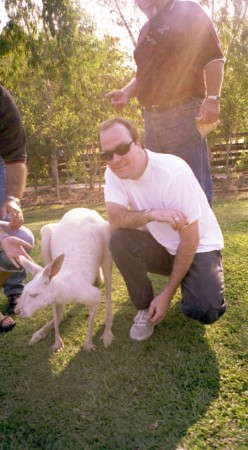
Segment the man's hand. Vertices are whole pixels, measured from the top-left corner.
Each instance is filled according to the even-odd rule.
[[[173,230],[177,231],[181,230],[188,225],[188,220],[186,215],[181,211],[177,209],[151,209],[147,214],[146,210],[136,211],[130,211],[125,207],[121,205],[114,203],[110,202],[106,202],[108,217],[112,229],[127,228],[131,229],[140,227],[147,224],[152,221],[165,222],[169,223]]]
[[[200,107],[199,114],[199,123],[202,124],[207,124],[215,122],[219,120],[220,114],[220,104],[218,101],[211,99],[205,98]]]
[[[155,324],[156,324],[162,321],[165,316],[166,315],[170,305],[170,299],[165,298],[165,296],[164,292],[154,298],[151,303],[149,308],[148,315],[148,320]]]
[[[1,244],[2,248],[11,262],[15,267],[20,268],[19,260],[19,256],[22,255],[26,257],[28,259],[32,261],[32,259],[25,250],[24,247],[28,250],[32,250],[32,245],[23,240],[13,236],[6,236],[1,240]]]
[[[184,213],[177,209],[152,209],[149,215],[153,220],[160,222],[165,222],[169,223],[173,230],[178,231],[188,225],[188,222],[187,217]]]
[[[115,90],[111,92],[106,94],[105,95],[106,98],[110,98],[112,106],[117,110],[119,110],[127,106],[129,102],[129,98],[128,94],[124,91],[120,90]]]
[[[9,214],[9,228],[12,230],[16,230],[20,228],[24,223],[24,220],[22,212],[20,206],[13,200],[6,200],[4,204],[1,211],[1,217],[3,217],[3,221]]]

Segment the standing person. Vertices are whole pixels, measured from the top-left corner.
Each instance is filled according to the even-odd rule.
[[[25,228],[18,229],[23,225],[24,221],[20,203],[25,185],[27,172],[26,163],[27,154],[26,153],[26,141],[25,132],[17,105],[9,91],[0,84],[0,156],[4,162],[4,165],[1,169],[1,179],[4,184],[1,184],[2,192],[5,191],[5,197],[1,199],[1,212],[0,216],[4,219],[8,217],[9,223],[9,233],[12,234],[18,233],[20,237],[31,244],[33,241],[33,236],[31,232]],[[0,287],[7,281],[6,275],[0,271]],[[17,298],[10,300],[9,309],[13,312]],[[13,275],[10,271],[9,276]],[[1,268],[1,260],[0,262],[0,270]]]
[[[187,316],[204,324],[212,324],[226,311],[224,296],[224,278],[220,251],[223,247],[223,238],[219,225],[203,191],[189,166],[182,159],[172,155],[158,154],[142,148],[134,123],[122,118],[113,118],[101,124],[100,129],[101,156],[108,166],[105,173],[105,200],[109,221],[113,231],[110,244],[114,260],[124,279],[131,299],[138,311],[130,332],[130,338],[139,341],[144,340],[152,335],[155,325],[165,317],[177,288],[181,285],[181,311]],[[169,275],[169,279],[162,292],[154,297],[152,285],[147,272],[165,275]]]
[[[13,314],[18,299],[22,292],[23,288],[23,282],[26,277],[26,272],[24,268],[21,272],[17,272],[12,275],[6,282],[3,286],[4,293],[8,300],[8,305],[7,307],[8,313]],[[6,166],[3,159],[0,156],[0,219],[3,220],[9,221],[9,214],[5,217],[1,217],[1,209],[4,204],[6,196]],[[25,228],[23,238],[25,240]]]
[[[116,110],[126,106],[132,97],[137,97],[144,110],[145,146],[154,152],[171,153],[184,159],[190,166],[207,196],[210,205],[212,205],[212,184],[207,142],[206,138],[202,138],[197,128],[195,118],[199,116],[201,125],[216,122],[220,115],[220,96],[223,77],[224,60],[219,41],[212,22],[200,5],[192,1],[186,0],[135,0],[138,6],[148,18],[140,33],[134,54],[134,58],[137,66],[136,77],[126,86],[121,90],[116,90],[107,94]]]

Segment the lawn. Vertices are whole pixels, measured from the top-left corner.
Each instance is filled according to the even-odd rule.
[[[215,209],[225,237],[224,261],[228,310],[225,316],[212,326],[204,326],[185,317],[179,312],[179,291],[166,318],[156,329],[152,338],[142,343],[134,343],[129,338],[129,331],[135,311],[129,299],[122,279],[115,268],[113,275],[114,341],[110,348],[105,349],[100,337],[103,330],[104,300],[97,315],[94,331],[94,341],[97,345],[96,353],[85,353],[82,348],[88,325],[88,312],[86,308],[76,305],[67,307],[67,318],[60,328],[65,345],[64,352],[52,354],[51,349],[54,339],[53,332],[45,340],[31,347],[27,344],[34,332],[52,317],[52,311],[48,309],[27,320],[16,319],[17,325],[13,331],[0,337],[0,450],[7,450],[171,450],[195,450],[208,449],[243,450],[248,449],[248,374],[247,353],[248,331],[248,272],[247,265],[248,243],[248,199],[244,197],[239,199],[215,200]],[[33,254],[35,261],[41,263],[39,229],[43,224],[57,220],[71,207],[58,205],[51,207],[40,207],[25,210],[26,223],[36,235],[36,244]],[[155,289],[159,292],[165,281],[164,277],[153,276]],[[0,295],[0,310],[4,312],[6,303],[4,295]],[[104,205],[95,205],[96,209],[105,216]]]

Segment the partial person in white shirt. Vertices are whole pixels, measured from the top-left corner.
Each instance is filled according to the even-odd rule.
[[[105,176],[105,201],[112,232],[110,246],[115,262],[125,281],[131,300],[138,311],[130,332],[130,337],[135,340],[145,340],[153,334],[154,326],[165,318],[176,290],[180,285],[182,298],[180,308],[185,315],[204,324],[214,323],[226,310],[224,295],[224,278],[221,253],[224,244],[222,233],[216,218],[199,183],[187,163],[173,155],[155,153],[143,148],[134,123],[118,116],[100,124],[101,159],[107,162]],[[147,272],[169,276],[168,281],[162,292],[154,297],[152,284]]]

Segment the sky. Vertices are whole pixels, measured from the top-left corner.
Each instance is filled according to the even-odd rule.
[[[2,30],[2,28],[4,25],[6,21],[6,17],[5,10],[3,2],[3,0],[0,0],[0,30]]]
[[[133,50],[133,45],[131,40],[125,27],[121,27],[114,24],[111,19],[111,15],[108,13],[106,13],[106,8],[98,6],[96,8],[96,2],[89,0],[80,0],[81,6],[91,15],[93,20],[96,25],[97,29],[96,31],[99,37],[107,33],[120,38],[121,47],[129,53],[132,54]],[[140,23],[140,27],[147,20],[145,16],[138,10],[134,8],[134,0],[129,0],[130,6],[125,9],[125,16],[128,20],[128,17],[133,17],[138,11]],[[138,36],[138,28],[137,30],[137,36],[135,36],[136,40]]]
[[[81,6],[91,15],[93,20],[96,25],[97,29],[97,33],[99,37],[102,37],[104,33],[108,32],[108,33],[121,38],[122,42],[126,42],[126,45],[123,45],[123,49],[131,51],[132,49],[132,43],[129,36],[127,32],[124,28],[113,25],[111,21],[109,13],[107,15],[105,9],[100,7],[95,0],[80,0]],[[7,18],[4,6],[4,0],[0,0],[0,32],[5,25],[8,18]],[[130,0],[130,8],[128,8],[127,15],[133,16],[134,12],[134,1]],[[140,15],[141,25],[145,22],[146,18],[141,12]],[[37,4],[39,4],[41,0],[36,0]]]

